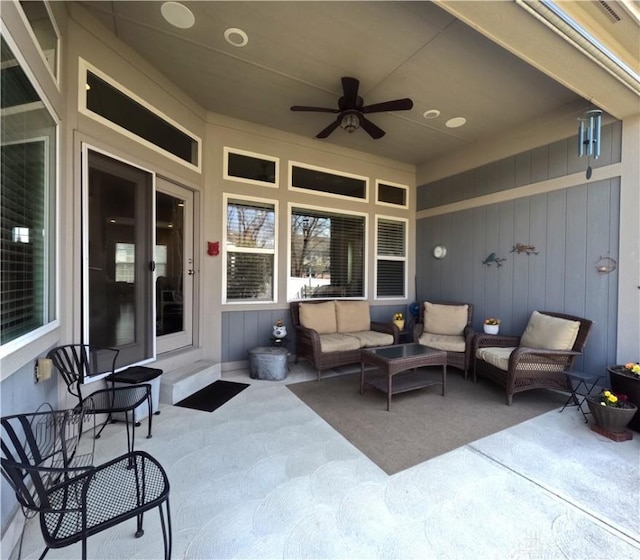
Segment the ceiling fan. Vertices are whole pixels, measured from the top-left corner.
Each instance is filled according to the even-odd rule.
[[[358,96],[359,80],[351,77],[342,77],[343,96],[338,101],[338,109],[303,106],[291,106],[292,111],[324,112],[337,114],[336,120],[316,135],[316,138],[327,138],[339,125],[350,134],[361,127],[374,139],[378,139],[386,135],[384,131],[363,115],[380,112],[410,110],[413,106],[412,100],[408,98],[393,100],[365,106],[362,97]]]

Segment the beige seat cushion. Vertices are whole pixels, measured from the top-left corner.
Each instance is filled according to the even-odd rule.
[[[365,331],[369,330],[371,321],[369,305],[368,301],[335,301],[337,328],[337,333],[351,333]]]
[[[509,360],[511,353],[517,348],[511,347],[502,348],[500,347],[487,347],[483,348],[479,348],[476,353],[476,357],[490,364],[503,371],[508,371],[509,365]],[[555,361],[551,359],[547,359],[537,356],[535,362],[520,361],[517,366],[517,371],[535,370],[548,372],[553,371],[563,371],[565,367],[564,361]]]
[[[324,353],[328,353],[342,351],[356,350],[360,348],[360,343],[358,339],[350,335],[336,334],[324,334],[320,335],[320,341],[321,351]]]
[[[331,334],[337,332],[335,305],[334,301],[319,303],[300,303],[299,309],[300,324],[304,327],[316,330],[320,334]]]
[[[526,328],[521,338],[520,345],[531,348],[540,348],[556,350],[571,350],[575,342],[578,332],[580,326],[580,322],[554,317],[533,311]]]
[[[370,347],[387,346],[393,345],[394,339],[392,334],[377,332],[377,331],[365,330],[367,331],[351,332],[347,335],[358,340],[360,348]]]
[[[467,324],[468,318],[468,305],[451,305],[435,304],[428,302],[424,302],[424,332],[442,335],[462,335]]]
[[[423,333],[420,337],[418,341],[420,344],[441,350],[452,352],[465,352],[466,346],[464,337],[455,335],[442,335],[427,333]]]
[[[478,349],[476,353],[476,357],[488,363],[501,370],[508,371],[509,361],[510,354],[515,350],[515,347],[484,347]]]

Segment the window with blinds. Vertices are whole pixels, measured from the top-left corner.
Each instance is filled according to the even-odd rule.
[[[376,224],[376,298],[406,298],[407,240],[407,220],[377,217]]]
[[[24,71],[15,58],[4,37],[1,42],[2,69],[0,82],[2,103],[0,204],[1,208],[0,237],[0,346],[16,340],[55,320],[55,261],[54,257],[55,201],[56,124]]]
[[[290,248],[291,264],[289,277],[288,300],[329,297],[333,298],[350,297],[365,297],[365,245],[366,215],[346,214],[321,209],[295,208],[291,209],[291,244]]]
[[[276,207],[274,202],[232,198],[226,198],[226,238],[225,242],[226,264],[226,302],[271,302],[275,300],[274,288],[275,258],[275,229]]]

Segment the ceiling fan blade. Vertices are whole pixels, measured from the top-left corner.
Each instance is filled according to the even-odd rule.
[[[293,106],[289,109],[292,111],[302,111],[321,112],[332,113],[336,114],[339,113],[339,109],[334,109],[318,107],[304,106]]]
[[[332,123],[316,135],[316,138],[326,138],[338,127],[340,123],[340,122],[339,118]]]
[[[413,106],[413,101],[409,98],[404,98],[365,106],[361,108],[361,112],[366,114],[371,113],[391,111],[411,110]]]
[[[362,115],[360,119],[361,121],[360,126],[374,139],[379,139],[385,135],[385,131],[380,128],[372,122],[367,119]]]
[[[344,102],[345,108],[356,108],[358,98],[359,80],[351,77],[342,77],[342,84],[344,95]]]

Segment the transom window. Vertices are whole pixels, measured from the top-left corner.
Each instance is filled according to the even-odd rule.
[[[233,198],[226,196],[226,238],[225,242],[226,264],[226,277],[224,283],[226,289],[225,302],[270,302],[275,300],[275,249],[276,245],[275,230],[276,202]]]
[[[368,178],[352,174],[334,172],[330,170],[310,165],[290,162],[290,180],[292,189],[299,189],[325,195],[343,197],[365,201],[367,200],[367,196]]]
[[[288,286],[288,300],[329,297],[361,298],[365,296],[365,245],[366,215],[346,214],[328,210],[293,207],[291,211],[290,271]]]

